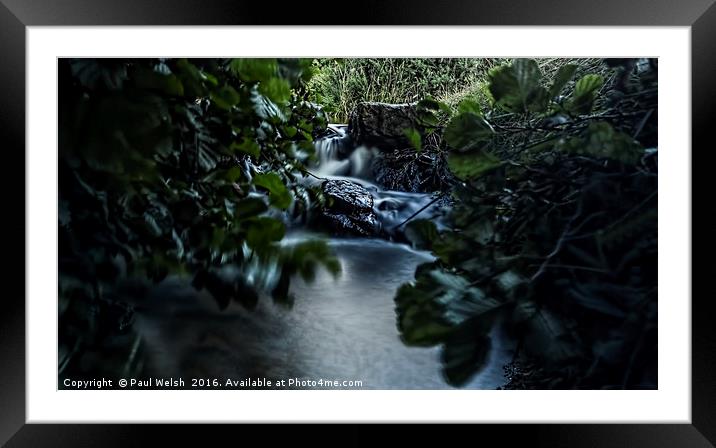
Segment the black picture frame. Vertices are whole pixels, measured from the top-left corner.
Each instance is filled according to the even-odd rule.
[[[4,209],[13,216],[2,240],[5,256],[2,278],[7,286],[0,314],[0,443],[10,446],[131,446],[136,445],[137,425],[45,425],[25,424],[25,282],[25,242],[27,238],[25,215],[25,62],[26,26],[183,25],[468,25],[691,26],[692,94],[692,185],[692,241],[699,241],[692,248],[692,424],[518,425],[513,429],[498,425],[480,425],[480,440],[499,440],[508,447],[516,437],[533,445],[554,447],[611,446],[712,446],[716,441],[716,345],[716,330],[711,321],[714,314],[713,296],[705,293],[715,289],[706,282],[716,271],[712,253],[716,223],[709,207],[694,207],[695,203],[710,204],[713,187],[707,183],[706,171],[715,166],[705,159],[713,155],[710,116],[716,97],[716,9],[713,0],[634,0],[630,1],[546,0],[539,2],[524,0],[453,1],[419,0],[371,0],[341,6],[335,2],[313,1],[304,8],[288,7],[278,3],[235,0],[0,0],[0,144],[4,169],[2,177]],[[143,433],[162,432],[163,443],[170,444],[169,437],[188,441],[198,430],[174,425],[168,432],[164,426],[140,425]],[[369,443],[373,438],[365,427],[332,427],[342,434],[337,446]],[[286,431],[272,431],[260,430],[268,440]],[[290,428],[290,437],[300,439],[304,429]],[[410,427],[411,435],[421,437],[424,427]]]

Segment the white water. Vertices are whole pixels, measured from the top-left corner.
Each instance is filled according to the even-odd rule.
[[[342,130],[338,130],[338,134],[334,136],[325,138],[316,142],[316,150],[319,162],[317,166],[312,169],[312,174],[323,179],[338,179],[347,180],[362,185],[370,192],[374,200],[374,211],[384,230],[390,233],[398,226],[419,211],[415,219],[431,219],[438,224],[438,228],[442,228],[441,211],[439,204],[428,205],[436,198],[434,194],[384,190],[374,183],[373,168],[373,162],[379,151],[375,148],[360,146],[354,148],[350,147],[350,139],[344,134]],[[305,181],[313,184],[321,182],[314,177],[306,176]]]
[[[142,335],[147,356],[146,372],[151,375],[212,378],[325,379],[362,381],[362,389],[451,389],[442,376],[438,347],[426,348],[407,347],[400,339],[396,323],[394,296],[399,285],[412,281],[416,265],[433,260],[431,254],[381,239],[353,238],[334,238],[328,242],[342,265],[342,275],[336,279],[325,272],[319,272],[314,282],[308,283],[298,278],[292,280],[290,291],[295,297],[295,305],[289,310],[274,304],[269,297],[262,297],[256,310],[248,311],[233,303],[227,310],[219,311],[213,299],[205,292],[197,293],[185,281],[173,278],[159,285],[139,308],[137,328]],[[430,194],[383,191],[369,180],[366,168],[370,166],[371,149],[357,149],[341,156],[339,147],[319,144],[320,163],[315,172],[322,177],[340,177],[363,184],[374,196],[376,210],[384,226],[398,224],[431,200]],[[493,347],[486,367],[467,384],[466,388],[491,389],[505,384],[502,367],[511,357],[511,347],[506,346],[499,334],[493,334]],[[318,236],[302,229],[286,236],[282,244],[292,244]]]
[[[139,312],[137,327],[144,337],[148,374],[181,377],[225,378],[314,379],[361,380],[363,389],[450,389],[442,376],[438,348],[417,348],[404,346],[399,337],[393,299],[398,285],[412,280],[416,265],[433,259],[428,253],[411,250],[408,246],[374,239],[331,239],[330,244],[341,262],[343,273],[337,280],[324,271],[311,284],[295,278],[290,288],[296,299],[293,309],[285,309],[272,303],[269,297],[262,298],[256,310],[249,312],[233,304],[227,310],[219,311],[213,299],[207,293],[197,293],[180,279],[169,279],[156,289],[147,302],[153,304]],[[501,338],[496,337],[487,367],[468,384],[467,388],[494,388],[504,383],[502,366],[510,357],[509,347],[502,346]],[[310,238],[310,233],[288,236],[288,244]]]

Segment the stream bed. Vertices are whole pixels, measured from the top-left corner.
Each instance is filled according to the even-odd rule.
[[[155,305],[139,310],[136,326],[144,341],[147,374],[192,378],[238,378],[359,380],[363,389],[450,389],[442,377],[439,349],[406,347],[401,341],[397,330],[393,298],[397,287],[412,279],[416,265],[431,260],[430,254],[413,250],[407,246],[376,239],[331,239],[330,244],[341,262],[343,273],[337,280],[322,270],[311,284],[295,278],[290,288],[297,298],[292,309],[287,309],[263,298],[255,311],[246,311],[238,305],[231,305],[227,310],[219,311],[215,302],[207,293],[194,291],[184,280],[169,279],[156,288],[147,302]],[[488,364],[465,388],[493,389],[505,383],[502,367],[511,358],[511,351],[496,336]]]
[[[149,299],[139,306],[136,327],[144,342],[146,374],[190,378],[247,379],[359,381],[361,389],[451,389],[441,374],[440,347],[424,348],[408,347],[401,342],[397,326],[394,297],[399,286],[414,279],[415,267],[433,259],[431,254],[384,238],[343,236],[328,238],[328,243],[341,264],[342,273],[337,279],[321,270],[313,282],[292,278],[290,289],[296,300],[291,310],[263,297],[254,311],[248,311],[235,304],[220,312],[209,293],[195,291],[186,280],[168,279],[153,290]],[[377,223],[382,230],[395,229],[419,212],[421,218],[433,220],[440,227],[440,210],[430,193],[387,191],[377,186],[370,164],[377,153],[377,149],[351,146],[349,137],[339,128],[334,136],[318,141],[316,145],[319,161],[312,176],[305,177],[303,182],[315,184],[338,179],[360,185],[368,197]],[[486,367],[472,378],[465,388],[493,389],[504,384],[503,366],[511,360],[513,349],[500,334],[493,334],[493,344]],[[284,240],[296,242],[321,236],[295,225]]]

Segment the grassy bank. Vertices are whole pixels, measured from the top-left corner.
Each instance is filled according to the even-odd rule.
[[[361,58],[345,59],[326,58],[313,60],[314,75],[307,86],[313,101],[323,106],[332,122],[345,123],[355,104],[361,101],[372,101],[392,103],[414,102],[427,97],[432,97],[455,108],[464,98],[471,98],[485,109],[491,105],[492,99],[487,88],[487,77],[489,69],[510,62],[506,59],[488,58]],[[560,66],[573,63],[579,67],[577,74],[606,72],[607,68],[602,59],[581,59],[546,58],[538,60],[545,81],[551,82]]]

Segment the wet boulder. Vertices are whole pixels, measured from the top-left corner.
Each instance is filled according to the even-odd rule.
[[[332,209],[345,213],[350,213],[357,210],[366,211],[372,210],[374,204],[373,197],[367,189],[356,183],[346,180],[327,180],[322,185],[322,189],[329,202],[333,203]]]
[[[378,234],[378,222],[375,214],[366,212],[347,215],[328,212],[324,212],[324,217],[327,219],[331,229],[338,234],[347,235],[374,236]]]
[[[323,214],[329,225],[335,231],[342,234],[354,234],[367,236],[374,235],[378,232],[379,226],[377,218],[373,209],[374,202],[371,193],[359,184],[345,180],[327,180],[322,185],[322,189],[327,201]]]
[[[449,190],[454,182],[454,178],[448,167],[444,154],[434,150],[427,149],[418,153],[411,149],[396,150],[390,151],[381,151],[375,159],[372,166],[375,181],[385,189],[389,190],[411,192],[426,192],[445,191]]]
[[[392,149],[406,147],[411,145],[405,134],[406,129],[418,128],[417,103],[393,104],[374,102],[359,102],[349,117],[349,134],[356,143],[369,145],[384,149]]]

